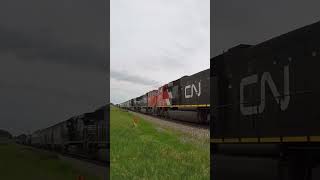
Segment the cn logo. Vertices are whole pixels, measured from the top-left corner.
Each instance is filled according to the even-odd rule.
[[[185,86],[185,98],[192,98],[193,96],[194,91],[198,97],[199,96],[201,95],[201,82],[199,82],[198,85],[198,91],[195,85],[194,84]],[[190,94],[186,92],[190,89]]]
[[[258,83],[258,75],[256,74],[246,77],[241,80],[240,87],[240,110],[243,115],[249,115],[256,114],[264,112],[266,101],[265,94],[266,90],[266,84],[268,85],[277,103],[280,104],[281,111],[285,111],[288,107],[290,101],[289,78],[289,65],[285,65],[287,66],[284,66],[284,86],[283,90],[284,90],[283,94],[280,98],[280,94],[269,72],[264,72],[261,78],[260,83],[261,86],[260,91],[261,89],[260,96],[260,105],[256,106],[245,106],[244,95],[245,86],[247,86],[251,84]]]

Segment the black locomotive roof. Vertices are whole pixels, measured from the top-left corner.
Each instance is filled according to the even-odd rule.
[[[254,48],[258,48],[266,46],[271,46],[280,47],[284,45],[284,44],[288,44],[288,41],[296,42],[300,42],[300,43],[308,41],[308,39],[311,39],[315,37],[312,37],[320,32],[320,21],[317,22],[300,28],[299,28],[289,32],[273,38],[264,42],[261,43],[254,46]]]
[[[244,44],[240,44],[234,47],[229,49],[228,52],[241,50],[247,48],[252,47],[252,45]]]
[[[306,26],[305,26],[275,37],[268,40],[255,45],[240,44],[236,46],[231,48],[227,51],[221,54],[211,58],[210,61],[216,59],[217,59],[225,54],[232,53],[236,51],[239,51],[250,48],[250,49],[254,49],[267,46],[274,46],[275,48],[279,46],[279,47],[289,43],[286,41],[299,41],[304,42],[311,38],[313,38],[312,35],[317,34],[320,30],[320,21],[317,22]]]
[[[110,105],[105,105],[92,112],[81,114],[83,115],[79,115],[71,117],[68,119],[43,129],[37,130],[34,132],[32,134],[44,131],[55,126],[58,126],[62,124],[68,122],[66,121],[71,121],[77,118],[81,118],[97,120],[103,120],[105,116],[105,112],[109,106]]]
[[[86,113],[84,114],[84,118],[88,118],[96,120],[100,120],[104,119],[106,109],[105,108],[101,108],[93,112]]]

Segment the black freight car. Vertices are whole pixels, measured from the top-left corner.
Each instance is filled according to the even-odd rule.
[[[26,134],[22,134],[16,137],[15,138],[16,143],[21,144],[27,144],[27,135]]]
[[[109,117],[108,119],[109,105],[100,108],[93,112],[87,113],[77,116],[72,117],[67,120],[54,125],[44,129],[36,131],[32,134],[30,144],[34,146],[48,149],[56,151],[86,156],[89,158],[96,159],[103,161],[109,161],[109,151],[110,147],[109,138]]]
[[[143,113],[147,113],[147,94],[145,94],[141,96],[135,99],[137,99],[137,105],[139,109],[138,111]]]
[[[109,125],[107,113],[109,110],[109,106],[104,106],[93,112],[84,114],[83,117],[84,126],[82,130],[83,131],[83,135],[82,142],[83,140],[82,148],[91,155],[92,158],[95,158],[101,160],[107,161],[108,159],[109,150],[110,146],[109,139]]]
[[[257,157],[271,157],[275,159],[279,168],[275,171],[278,177],[285,179],[300,179],[311,178],[311,169],[319,165],[320,159],[320,131],[318,103],[320,99],[320,85],[316,80],[320,65],[320,22],[318,22],[254,46],[241,45],[223,54],[211,59],[211,139],[213,151],[217,158],[219,154],[230,155],[237,155],[245,157],[253,156]],[[220,168],[218,161],[215,167]],[[219,171],[214,173],[219,177]]]
[[[135,110],[136,102],[135,98],[133,99],[131,99],[129,103],[129,109],[131,110]]]

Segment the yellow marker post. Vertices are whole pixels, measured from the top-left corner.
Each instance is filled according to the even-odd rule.
[[[138,124],[139,120],[135,115],[133,118],[133,125],[135,128]]]

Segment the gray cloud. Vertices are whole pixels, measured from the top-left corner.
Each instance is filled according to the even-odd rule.
[[[106,62],[107,37],[106,18],[106,2],[103,0],[96,0],[92,1],[86,0],[58,0],[54,1],[42,0],[44,1],[36,0],[25,1],[21,0],[4,0],[0,2],[0,52],[13,52],[23,60],[32,60],[51,61],[57,63],[68,64],[77,67],[88,67],[97,69],[101,71],[106,71],[109,63]]]
[[[122,72],[111,70],[110,73],[111,78],[116,79],[114,80],[125,81],[131,83],[150,86],[155,86],[160,85],[160,82],[153,80],[150,79],[146,76],[141,76],[133,75],[123,71]]]
[[[214,0],[211,5],[211,14],[212,12],[211,21],[211,48],[210,52],[212,57],[222,53],[224,51],[241,43],[256,44],[288,32],[293,30],[320,20],[320,14],[319,10],[320,2],[316,0],[305,1],[295,0],[290,0],[276,1],[278,0],[260,1],[244,0],[240,1],[234,0]]]
[[[117,103],[136,97],[159,87],[164,84],[177,79],[185,75],[193,74],[205,69],[209,68],[210,48],[210,34],[209,30],[210,16],[210,0],[192,0],[186,1],[174,0],[170,1],[156,0],[152,1],[144,0],[133,1],[129,0],[111,0],[111,39],[110,56],[111,62],[110,66],[111,72],[111,101]],[[131,82],[126,83],[122,81]]]
[[[17,56],[22,60],[31,61],[49,61],[53,62],[78,66],[83,66],[106,72],[107,68],[106,58],[104,53],[105,49],[104,47],[98,48],[85,44],[64,44],[61,42],[56,42],[50,34],[39,35],[27,34],[22,32],[18,32],[0,27],[0,53],[13,53]]]
[[[91,111],[107,103],[109,96],[108,80],[109,56],[105,51],[109,48],[107,32],[106,0],[57,0],[53,1],[45,0],[1,0],[0,5],[0,119],[0,129],[6,129],[15,134],[30,132],[43,128],[64,120],[74,115]]]

